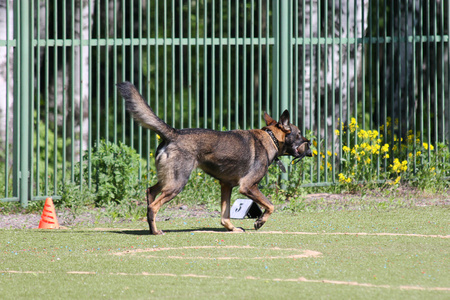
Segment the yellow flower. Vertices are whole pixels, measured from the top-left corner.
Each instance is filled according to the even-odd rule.
[[[394,182],[390,182],[389,184],[391,185],[395,185],[398,184],[401,178],[401,176],[398,176],[395,180]]]
[[[421,151],[417,151],[416,155],[419,156],[421,155]]]
[[[344,174],[340,173],[339,175],[338,173],[339,181],[342,183],[349,183],[351,182],[351,178],[346,178]]]
[[[425,150],[428,150],[428,144],[427,143],[423,143],[423,148],[424,146]]]
[[[412,155],[414,154],[410,153],[408,154],[409,158],[412,158],[414,156]]]
[[[345,152],[349,152],[350,150],[350,148],[346,146],[343,146],[342,150]]]
[[[360,131],[359,129],[358,136],[360,138],[367,139],[369,137],[369,133],[366,131],[362,129]]]
[[[351,121],[349,125],[350,129],[350,132],[355,132],[356,129],[359,128],[359,127],[356,122],[356,119],[355,118],[351,118]]]
[[[388,152],[389,150],[389,144],[385,144],[382,148],[381,146],[381,152],[384,153]]]
[[[161,138],[158,134],[156,135],[158,140],[162,139]]]
[[[372,148],[372,153],[375,154],[379,154],[379,151],[381,147],[379,146],[381,145],[375,144],[377,145],[373,145]]]
[[[336,129],[335,131],[335,135],[338,136],[340,135],[340,131]]]
[[[371,159],[369,158],[368,157],[365,161],[366,164],[370,164],[371,163]]]
[[[373,141],[374,140],[378,137],[379,134],[378,131],[374,130],[370,133],[370,137]]]
[[[313,155],[317,156],[318,154],[317,150],[313,150]]]
[[[313,143],[314,147],[317,147],[317,141],[315,140],[313,140]]]
[[[333,156],[332,155],[331,151],[327,151],[327,155],[329,156]]]

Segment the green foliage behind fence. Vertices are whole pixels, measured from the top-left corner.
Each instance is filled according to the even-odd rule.
[[[450,132],[449,56],[450,6],[447,1],[297,1],[245,0],[227,1],[214,0],[190,1],[110,1],[52,1],[10,2],[0,8],[5,26],[0,26],[0,87],[1,93],[0,122],[0,142],[0,199],[20,202],[26,207],[29,200],[38,200],[50,196],[60,200],[66,185],[78,185],[105,198],[118,199],[117,183],[101,176],[106,165],[97,164],[96,159],[106,148],[115,153],[129,145],[140,158],[137,166],[128,165],[131,179],[150,185],[154,174],[153,159],[149,154],[155,151],[158,141],[156,135],[140,128],[127,114],[115,87],[116,82],[128,80],[134,83],[158,115],[175,128],[204,127],[218,130],[261,128],[263,111],[267,111],[276,118],[283,109],[290,109],[293,122],[314,142],[317,155],[295,166],[289,165],[290,177],[281,177],[276,168],[272,168],[265,184],[276,193],[283,185],[284,195],[293,195],[300,186],[348,185],[349,190],[362,183],[406,183],[425,185],[423,178],[433,179],[439,186],[448,176],[448,143]],[[360,127],[352,131],[352,124]]]

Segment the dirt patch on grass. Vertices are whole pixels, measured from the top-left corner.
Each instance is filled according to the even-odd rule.
[[[112,218],[105,209],[100,208],[96,208],[74,214],[70,209],[56,209],[59,225],[65,227],[71,227],[79,225],[86,226],[94,226],[98,227],[98,225],[114,223],[115,224],[129,223],[133,220],[130,218]],[[161,210],[157,217],[157,222],[162,221],[167,221],[171,219],[195,217],[210,217],[219,218],[219,211],[209,211],[206,207],[202,206],[188,207],[184,205],[181,206],[167,207],[163,210]],[[30,229],[37,228],[39,224],[41,216],[41,213],[27,213],[23,212],[15,213],[8,213],[2,214],[0,209],[0,229]],[[145,221],[145,217],[140,219]]]
[[[332,194],[330,193],[315,193],[296,197],[296,201],[302,203],[302,209],[313,210],[344,210],[367,209],[382,210],[394,208],[400,208],[434,206],[450,206],[450,190],[443,193],[436,194],[419,191],[411,188],[400,187],[396,190],[385,190],[351,193]],[[97,225],[112,223],[118,224],[131,222],[132,218],[112,218],[105,208],[81,209],[75,214],[73,210],[56,208],[59,225],[66,227],[71,227],[79,225],[101,227]],[[201,217],[206,217],[219,218],[219,198],[217,201],[217,210],[212,211],[205,205],[197,205],[193,206],[181,205],[164,206],[157,216],[157,222],[180,218]],[[0,201],[0,229],[24,229],[37,228],[41,217],[41,213],[26,213],[20,210],[13,213],[6,213]],[[276,210],[292,209],[288,201],[276,206]],[[145,222],[145,212],[139,217]],[[142,211],[145,211],[144,204],[140,204],[144,207]]]

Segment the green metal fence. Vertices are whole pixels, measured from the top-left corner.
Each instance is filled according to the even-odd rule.
[[[191,1],[126,1],[122,0],[90,1],[5,1],[0,2],[0,66],[0,128],[6,128],[0,132],[0,199],[6,201],[20,201],[25,207],[28,201],[60,196],[60,186],[75,179],[74,165],[90,159],[94,144],[101,139],[129,144],[149,163],[149,152],[156,148],[157,137],[136,125],[126,112],[114,84],[127,79],[135,84],[161,118],[176,128],[201,127],[219,130],[241,128],[261,128],[264,110],[277,117],[283,109],[290,109],[293,122],[315,141],[316,156],[303,166],[303,184],[315,186],[337,183],[345,147],[359,136],[350,130],[353,117],[362,130],[384,130],[383,142],[402,147],[401,141],[412,134],[419,137],[410,151],[416,156],[418,145],[444,143],[450,139],[449,60],[450,4],[441,0],[352,1],[336,0],[321,1],[219,0]],[[378,169],[387,169],[386,159],[378,158]],[[140,176],[148,172],[148,167],[142,164]]]

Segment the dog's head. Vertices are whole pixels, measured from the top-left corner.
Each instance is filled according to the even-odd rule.
[[[298,127],[294,125],[289,122],[289,113],[286,109],[281,116],[279,121],[277,122],[273,119],[265,112],[264,118],[267,126],[271,126],[278,129],[284,133],[284,140],[279,140],[279,143],[282,144],[283,150],[283,155],[290,155],[294,157],[294,160],[300,160],[306,156],[310,157],[312,156],[312,152],[310,148],[311,142],[307,139],[301,135],[301,132]]]
[[[300,161],[302,159],[306,156],[308,157],[312,157],[312,152],[310,148],[311,142],[301,134],[301,132],[297,126],[291,124],[291,132],[287,135],[285,140],[286,154],[294,157],[294,160]]]

